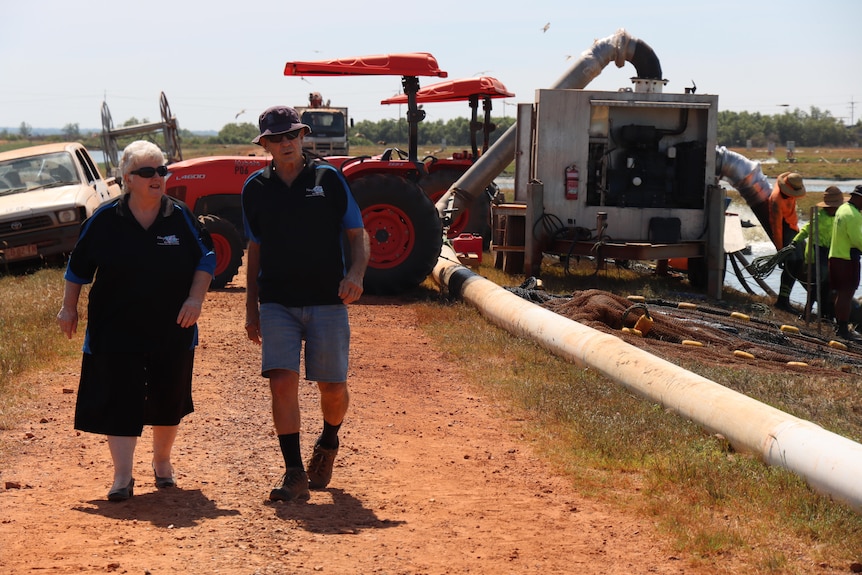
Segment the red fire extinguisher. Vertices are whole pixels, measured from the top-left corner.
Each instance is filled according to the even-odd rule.
[[[579,171],[576,165],[572,164],[565,169],[565,197],[569,200],[578,200],[579,175]]]

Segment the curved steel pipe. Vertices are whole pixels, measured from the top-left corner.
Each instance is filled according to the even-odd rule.
[[[605,38],[595,41],[592,47],[582,53],[579,58],[573,65],[551,88],[558,89],[577,89],[584,88],[611,62],[622,68],[627,60],[637,68],[638,78],[661,80],[661,66],[653,50],[644,42],[629,35],[623,28],[614,34]],[[473,202],[513,160],[516,147],[516,124],[513,124],[449,189],[436,203],[437,209],[446,226],[451,222],[451,214],[463,210]]]
[[[862,512],[862,445],[750,398],[628,344],[619,338],[572,321],[517,296],[461,266],[451,248],[444,245],[437,265],[432,272],[436,282],[478,309],[487,320],[515,335],[531,339],[551,352],[578,365],[589,367],[641,396],[693,421],[712,433],[722,433],[735,448],[757,454],[766,464],[784,468],[799,475],[816,491],[846,503],[857,512]]]
[[[760,163],[747,158],[722,146],[717,146],[716,151],[716,175],[731,184],[740,194],[752,210],[771,239],[772,233],[769,221],[768,199],[771,192],[771,186],[762,171]]]

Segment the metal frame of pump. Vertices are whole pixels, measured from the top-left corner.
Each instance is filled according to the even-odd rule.
[[[537,94],[535,131],[530,149],[531,177],[542,185],[527,186],[526,221],[534,223],[532,233],[526,234],[525,251],[529,260],[539,262],[541,252],[564,256],[593,256],[601,268],[605,260],[662,260],[688,257],[691,265],[702,267],[699,287],[720,298],[724,261],[723,243],[724,207],[715,172],[715,146],[717,119],[717,96],[626,92],[596,92],[584,90],[540,90]]]

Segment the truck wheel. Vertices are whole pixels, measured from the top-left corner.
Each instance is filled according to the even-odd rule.
[[[490,221],[490,209],[491,197],[497,193],[497,186],[493,183],[475,199],[472,205],[455,217],[447,232],[447,237],[451,239],[463,233],[472,233],[482,236],[485,249],[490,245],[491,226]],[[447,192],[451,185],[461,177],[465,170],[460,170],[449,168],[444,168],[430,173],[419,180],[418,184],[434,203]]]
[[[433,203],[415,183],[394,175],[374,174],[351,181],[351,190],[362,212],[365,227],[370,237],[371,256],[364,280],[365,292],[372,294],[396,294],[419,285],[431,272],[436,264],[442,245],[442,224]]]
[[[243,248],[241,236],[232,223],[215,215],[203,215],[198,217],[212,239],[216,256],[216,267],[213,280],[210,285],[210,289],[222,289],[236,275],[242,262]]]

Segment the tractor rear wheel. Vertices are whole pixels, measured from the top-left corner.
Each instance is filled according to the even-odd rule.
[[[367,293],[385,295],[396,294],[419,285],[431,272],[436,264],[442,245],[442,224],[433,203],[415,183],[398,176],[383,174],[373,174],[353,180],[350,184],[353,194],[362,212],[365,227],[370,237],[371,255],[364,279],[364,288]]]
[[[242,238],[234,225],[227,220],[214,215],[203,215],[198,217],[212,239],[216,256],[216,267],[210,289],[222,289],[236,275],[242,262],[243,252]]]

